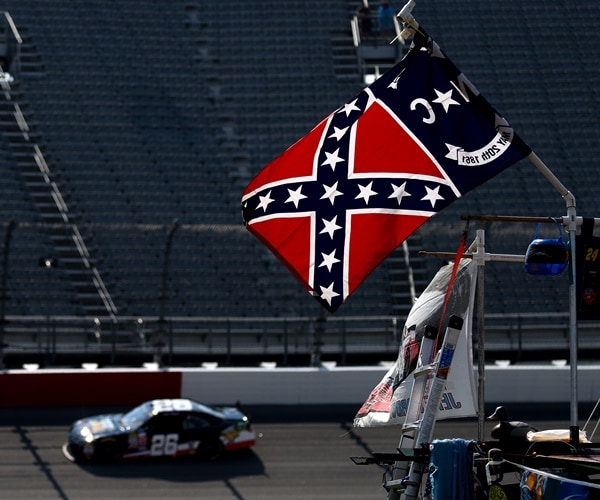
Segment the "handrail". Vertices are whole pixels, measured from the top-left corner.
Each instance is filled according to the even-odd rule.
[[[18,44],[22,44],[23,42],[22,38],[12,18],[12,17],[8,11],[4,11],[3,13],[12,32],[15,39]]]
[[[23,40],[12,18],[12,17],[8,11],[3,11],[4,16],[10,29],[16,43],[16,53],[13,59],[13,66],[14,72],[16,75],[20,74],[21,52],[21,45],[23,44]],[[4,74],[2,74],[2,78],[4,78]]]

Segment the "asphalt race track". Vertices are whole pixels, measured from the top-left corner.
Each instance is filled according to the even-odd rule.
[[[78,418],[106,410],[104,409],[2,409],[0,415],[0,498],[8,500],[27,499],[113,499],[215,499],[267,500],[272,499],[361,499],[386,499],[386,493],[381,484],[383,469],[375,465],[359,466],[350,461],[350,456],[369,456],[370,452],[394,452],[399,438],[399,428],[353,429],[351,423],[356,408],[312,409],[305,410],[273,408],[249,409],[261,436],[255,448],[210,462],[186,461],[181,462],[163,461],[139,463],[81,466],[69,462],[62,454],[61,447],[65,440],[69,423]],[[458,437],[477,439],[477,424],[475,420],[456,422],[439,422],[436,427],[436,438]],[[563,422],[544,422],[544,428],[569,426]]]

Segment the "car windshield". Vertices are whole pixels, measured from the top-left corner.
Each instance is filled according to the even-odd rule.
[[[148,402],[135,408],[122,416],[121,421],[122,425],[127,428],[132,430],[136,429],[146,422],[152,413],[152,404]]]

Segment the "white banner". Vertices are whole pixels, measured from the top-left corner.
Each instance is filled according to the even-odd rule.
[[[453,268],[452,263],[441,268],[411,309],[404,326],[398,359],[371,393],[356,415],[354,421],[355,427],[369,427],[400,424],[404,424],[414,380],[413,372],[416,366],[421,342],[426,326],[438,328],[444,300]],[[444,334],[449,318],[454,315],[462,317],[464,321],[448,378],[437,414],[437,420],[476,416],[477,412],[476,386],[473,372],[472,345],[472,315],[475,292],[476,267],[471,259],[462,259],[460,263],[441,326],[440,337]]]

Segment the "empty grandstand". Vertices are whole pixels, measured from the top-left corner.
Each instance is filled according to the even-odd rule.
[[[93,360],[106,365],[145,362],[199,364],[207,360],[231,364],[270,359],[287,365],[329,359],[346,364],[395,358],[400,331],[414,295],[423,289],[443,261],[418,255],[420,250],[454,251],[465,224],[460,214],[565,216],[564,200],[527,160],[473,191],[430,221],[384,262],[334,316],[327,315],[275,258],[243,228],[239,204],[241,192],[254,174],[333,110],[364,88],[365,71],[383,70],[403,54],[402,46],[391,51],[375,39],[354,45],[351,24],[358,3],[345,0],[308,1],[202,0],[75,0],[59,3],[42,0],[0,0],[0,54],[3,72],[0,117],[2,284],[0,300],[0,363],[14,367],[30,361],[46,366]],[[579,215],[600,217],[597,175],[600,98],[598,94],[600,6],[588,1],[483,2],[424,0],[418,3],[414,14],[447,53],[575,195]],[[542,279],[526,275],[518,264],[493,263],[486,270],[487,343],[491,357],[567,356],[568,276]],[[523,254],[533,236],[535,225],[471,222],[469,229],[486,228],[488,251]],[[598,355],[597,324],[588,322],[580,326],[581,346],[590,357]],[[363,48],[382,46],[382,60],[365,64]]]

